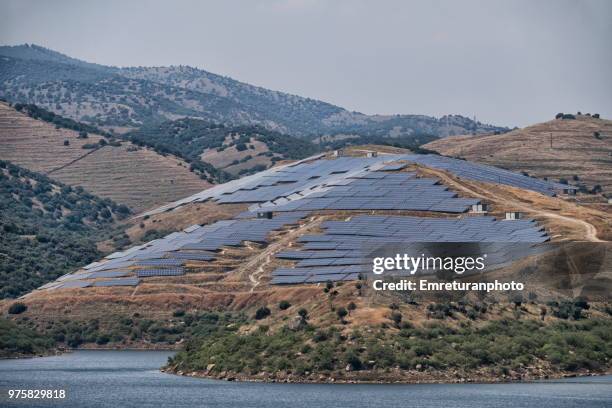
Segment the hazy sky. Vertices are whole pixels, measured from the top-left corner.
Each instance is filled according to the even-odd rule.
[[[111,65],[191,65],[256,85],[322,100],[365,113],[415,113],[439,116],[448,113],[476,116],[481,121],[502,125],[519,126],[550,119],[558,112],[598,112],[612,118],[612,1],[373,1],[262,0],[240,1],[14,1],[0,0],[0,44],[36,43],[84,60]]]

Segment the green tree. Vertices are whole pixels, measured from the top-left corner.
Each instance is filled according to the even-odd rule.
[[[258,308],[254,316],[256,320],[260,320],[265,318],[269,316],[271,313],[270,309],[267,307],[262,307]]]
[[[27,310],[27,306],[23,303],[19,302],[15,302],[9,307],[8,312],[10,314],[20,314],[26,311]]]

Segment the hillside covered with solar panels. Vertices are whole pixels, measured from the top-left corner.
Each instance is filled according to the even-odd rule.
[[[300,161],[284,162],[261,172],[212,187],[139,215],[132,215],[125,233],[137,243],[80,266],[21,297],[1,304],[13,322],[46,335],[58,345],[71,348],[158,348],[180,350],[164,369],[169,372],[222,379],[295,382],[350,381],[457,381],[457,377],[489,381],[495,372],[511,364],[510,378],[540,378],[578,372],[607,370],[603,351],[593,352],[592,346],[574,348],[572,358],[554,360],[541,351],[557,341],[571,342],[581,335],[598,350],[605,350],[610,321],[605,300],[612,282],[609,252],[610,216],[604,212],[577,204],[567,186],[489,166],[441,156],[418,154],[390,147],[368,146],[316,155]],[[518,281],[530,285],[528,290],[432,292],[376,290],[377,281],[391,284],[412,277],[412,272],[392,266],[377,276],[373,259],[408,252],[430,258],[456,258],[459,249],[461,256],[487,256],[485,271],[448,275],[444,270],[415,267],[414,278],[434,282]],[[512,340],[515,336],[524,340],[517,346]]]
[[[246,210],[205,225],[196,224],[158,239],[111,254],[41,287],[39,291],[48,292],[62,289],[134,286],[165,281],[196,283],[199,277],[206,281],[208,274],[222,274],[217,279],[235,280],[242,260],[248,261],[255,246],[260,251],[272,244],[276,245],[267,263],[279,266],[250,279],[258,284],[285,285],[307,284],[364,279],[371,267],[369,259],[373,246],[388,244],[405,245],[428,242],[517,243],[531,249],[552,239],[542,224],[532,219],[509,220],[473,211],[486,201],[449,187],[439,178],[425,175],[422,168],[443,171],[457,178],[478,182],[499,184],[528,191],[549,198],[563,193],[567,186],[533,178],[493,167],[435,155],[369,153],[350,156],[338,152],[278,166],[257,174],[216,186],[144,214],[146,218],[178,212],[195,203],[209,203],[218,206],[242,204]],[[504,265],[527,255],[528,252],[498,254],[497,264]],[[294,234],[301,228],[311,229],[307,234]]]

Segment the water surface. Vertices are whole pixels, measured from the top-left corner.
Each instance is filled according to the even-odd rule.
[[[17,360],[0,360],[0,406],[73,407],[246,407],[263,408],[286,407],[299,408],[328,407],[425,407],[429,408],[466,407],[536,407],[540,408],[591,407],[612,407],[612,376],[597,377],[517,384],[475,384],[387,385],[325,384],[281,384],[239,383],[184,377],[161,373],[158,369],[172,353],[156,351],[78,351],[58,356]],[[68,397],[62,401],[54,400],[16,401],[7,399],[7,389],[65,389]]]

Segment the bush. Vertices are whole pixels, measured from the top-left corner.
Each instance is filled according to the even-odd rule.
[[[289,301],[284,300],[279,303],[279,309],[281,310],[285,310],[292,306],[291,305]]]
[[[108,343],[110,340],[109,336],[105,334],[100,334],[96,339],[96,344],[100,345],[104,345]]]
[[[269,308],[265,307],[260,307],[256,312],[254,317],[255,317],[256,320],[260,320],[265,318],[271,314],[271,312]]]
[[[399,312],[395,311],[391,313],[391,319],[395,324],[398,328],[402,320],[402,314]]]
[[[343,321],[344,321],[344,318],[348,315],[348,311],[343,307],[341,307],[337,309],[336,313],[340,320]]]
[[[26,311],[28,307],[24,304],[20,302],[15,302],[17,303],[14,303],[9,307],[8,312],[10,314],[20,314]]]

